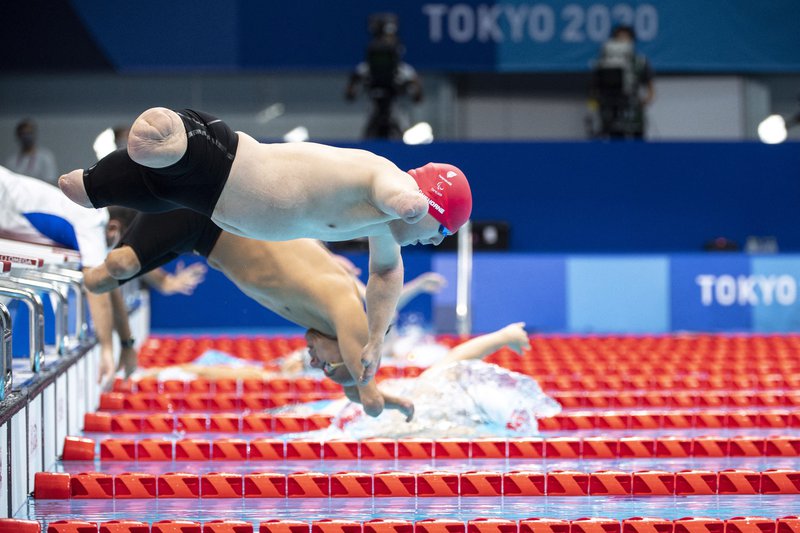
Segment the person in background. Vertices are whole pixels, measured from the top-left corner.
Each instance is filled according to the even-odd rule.
[[[57,185],[58,175],[54,154],[46,148],[37,145],[37,125],[32,119],[26,118],[18,123],[15,131],[16,139],[19,145],[19,151],[6,159],[6,167],[11,171],[19,174],[36,178],[53,185]]]
[[[653,102],[655,94],[652,69],[646,57],[635,50],[635,33],[632,27],[620,24],[612,30],[611,37],[603,46],[594,68],[592,77],[591,98],[597,108],[598,124],[593,133],[595,137],[618,139],[644,139],[646,124],[645,108]]]
[[[14,173],[0,166],[0,233],[16,240],[51,244],[78,251],[81,256],[81,264],[84,274],[90,269],[103,263],[109,244],[107,230],[109,214],[107,209],[90,210],[79,207],[66,198],[58,188],[34,178]],[[86,293],[94,332],[101,349],[101,353],[98,382],[105,388],[111,384],[115,372],[113,330],[118,333],[120,341],[120,362],[136,357],[136,353],[126,305],[119,289],[106,294]]]

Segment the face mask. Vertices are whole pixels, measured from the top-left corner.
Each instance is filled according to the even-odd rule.
[[[29,149],[34,146],[35,142],[35,134],[31,133],[23,133],[18,136],[19,141],[23,149]]]

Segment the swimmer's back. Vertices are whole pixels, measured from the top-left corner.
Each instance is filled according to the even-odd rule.
[[[362,150],[343,149],[312,143],[288,143],[262,144],[246,134],[239,132],[239,148],[226,185],[219,199],[212,217],[221,227],[236,234],[267,240],[286,240],[310,236],[318,239],[335,241],[387,232],[385,223],[390,217],[372,205],[370,195],[375,174],[384,170],[397,171],[396,167],[386,159]]]

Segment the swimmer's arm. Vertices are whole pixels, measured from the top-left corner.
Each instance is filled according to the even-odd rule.
[[[141,265],[137,255],[130,246],[121,246],[108,253],[103,264],[84,271],[84,282],[88,290],[93,293],[99,294],[108,292],[120,286],[120,281],[128,279],[141,272]]]
[[[412,401],[408,399],[391,395],[378,390],[374,384],[371,384],[376,390],[378,394],[382,396],[385,408],[390,409],[397,410],[404,414],[407,422],[413,418],[414,410],[414,405]],[[364,390],[353,386],[344,387],[345,396],[351,401],[357,403],[362,403],[360,394],[360,390]]]
[[[401,310],[413,299],[422,294],[432,294],[440,292],[447,283],[446,279],[438,273],[431,272],[427,272],[404,284],[401,291],[396,308],[397,312]],[[353,279],[361,299],[366,300],[366,285],[358,278],[354,276]]]
[[[453,362],[474,359],[482,359],[502,348],[507,346],[516,352],[521,353],[530,347],[528,335],[524,328],[524,322],[517,322],[509,325],[497,331],[473,338],[455,347],[440,361],[431,368]]]
[[[364,370],[361,360],[363,348],[368,341],[367,334],[367,321],[360,302],[351,298],[338,300],[336,305],[328,310],[333,322],[333,326],[336,333],[339,350],[343,360],[356,384],[353,388],[368,415],[376,417],[384,410],[384,401],[374,382],[360,385],[358,381]]]
[[[427,272],[404,284],[397,305],[398,312],[413,299],[421,294],[432,294],[440,292],[447,282],[445,278],[439,274],[434,272]]]
[[[178,369],[189,374],[194,374],[199,377],[211,380],[228,379],[270,379],[284,377],[278,374],[260,367],[252,366],[239,367],[235,368],[220,365],[210,366],[196,365],[192,363],[179,364],[166,367],[154,367],[144,370],[141,377],[154,377],[164,370]]]
[[[362,363],[365,367],[364,372],[361,377],[361,383],[365,383],[372,379],[379,368],[383,343],[386,332],[394,316],[403,283],[403,264],[399,246],[390,234],[369,237],[370,254],[369,265],[369,276],[366,292],[366,304],[369,336],[367,344],[362,352]]]
[[[113,339],[112,335],[113,329],[113,314],[111,298],[108,294],[94,294],[90,292],[86,296],[94,331],[101,351],[100,356],[100,364],[97,382],[104,388],[108,387],[113,380],[115,370],[114,366]]]
[[[120,341],[125,341],[132,338],[132,331],[130,325],[128,309],[123,296],[119,289],[115,289],[110,292],[113,313],[114,329],[118,334]],[[138,353],[135,347],[130,346],[126,347],[121,347],[118,367],[124,371],[124,375],[126,379],[135,371],[138,365]]]
[[[177,253],[168,250],[150,259],[143,265],[136,251],[130,245],[122,245],[109,252],[103,264],[85,271],[84,276],[84,281],[88,290],[94,293],[103,293],[108,292],[118,287],[127,280],[142,276],[147,284],[162,294],[167,295],[179,294],[190,295],[198,284],[203,281],[207,270],[206,266],[201,263],[195,263],[185,267],[180,262],[173,275],[160,267],[177,257]]]
[[[86,270],[84,274],[84,282],[87,289],[92,293],[99,294],[106,293],[120,286],[119,281],[111,276],[105,263],[100,265]]]

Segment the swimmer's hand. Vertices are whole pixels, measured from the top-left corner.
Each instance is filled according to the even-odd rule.
[[[97,382],[100,387],[101,391],[105,392],[110,391],[114,381],[115,375],[115,370],[113,352],[110,350],[103,350],[101,353],[99,365]]]
[[[343,267],[351,276],[358,277],[362,273],[361,269],[359,268],[347,258],[341,255],[333,254],[332,258],[333,257],[339,265]]]
[[[434,272],[425,272],[412,281],[418,283],[421,291],[428,294],[437,294],[447,285],[447,281],[445,277],[438,273]]]
[[[414,404],[411,400],[403,399],[398,403],[398,410],[406,417],[405,420],[406,422],[410,422],[413,418],[415,412],[415,408]]]
[[[383,348],[382,343],[373,344],[371,343],[366,345],[362,351],[361,360],[363,370],[358,382],[363,385],[369,383],[374,377],[380,366]]]
[[[509,325],[505,327],[500,331],[504,338],[504,344],[516,353],[521,354],[530,349],[530,344],[528,334],[524,328],[526,323],[522,322],[518,322]]]
[[[174,274],[168,276],[165,281],[165,286],[163,292],[166,294],[173,294],[192,295],[197,285],[204,281],[207,268],[203,263],[194,263],[187,266],[186,267],[182,261],[177,264],[176,269]]]

